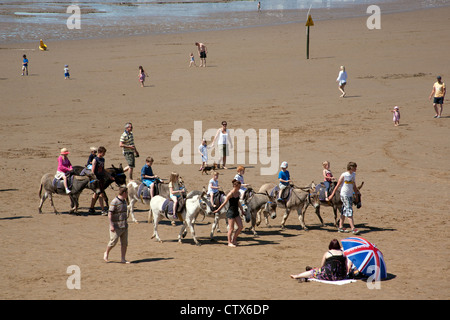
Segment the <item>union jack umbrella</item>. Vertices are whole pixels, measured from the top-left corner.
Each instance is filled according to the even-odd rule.
[[[358,237],[349,237],[341,241],[344,251],[344,253],[347,257],[360,272],[366,276],[372,276],[376,280],[380,280],[387,277],[386,265],[381,251],[374,245],[365,239]]]

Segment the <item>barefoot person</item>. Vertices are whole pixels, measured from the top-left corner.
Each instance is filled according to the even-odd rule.
[[[433,106],[436,113],[434,117],[435,118],[441,118],[443,109],[443,105],[446,92],[446,88],[445,83],[442,82],[442,80],[441,76],[437,76],[437,80],[434,84],[431,92],[429,97],[429,101],[434,95]]]
[[[225,200],[218,209],[212,213],[217,213],[224,207],[227,202],[230,202],[228,212],[227,210],[226,216],[228,220],[228,247],[236,247],[237,243],[237,238],[243,228],[242,220],[239,214],[239,209],[243,215],[245,215],[244,211],[240,202],[240,194],[239,190],[241,186],[240,181],[232,180],[233,188],[227,195]],[[235,232],[234,227],[236,223],[238,227]]]
[[[195,45],[197,46],[200,59],[200,67],[206,67],[207,48],[203,43],[196,42]]]
[[[346,94],[344,89],[347,82],[347,74],[344,66],[341,66],[340,69],[337,80],[336,80],[339,84],[339,89],[342,94],[340,97],[345,97]]]
[[[347,165],[347,171],[341,174],[336,186],[333,190],[331,195],[325,201],[331,201],[336,191],[342,186],[340,193],[340,197],[343,204],[342,206],[340,218],[338,232],[348,232],[343,226],[345,218],[346,217],[348,218],[353,234],[357,234],[360,232],[354,227],[353,208],[353,194],[359,194],[359,191],[356,185],[355,174],[356,176],[357,164],[354,162],[349,162]]]
[[[128,234],[127,211],[127,204],[126,200],[128,196],[128,189],[125,187],[121,187],[117,196],[111,201],[108,215],[110,227],[110,240],[107,246],[106,250],[104,254],[104,260],[109,263],[109,254],[111,250],[117,243],[120,238],[121,245],[121,263],[130,263],[125,259],[128,243]]]

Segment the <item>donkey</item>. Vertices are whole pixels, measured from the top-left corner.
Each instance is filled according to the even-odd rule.
[[[186,235],[185,230],[187,225],[189,228],[196,244],[199,245],[199,243],[195,235],[195,231],[192,222],[197,215],[202,211],[206,210],[206,203],[204,200],[204,196],[199,196],[197,195],[193,197],[185,200],[185,205],[181,208],[181,212],[177,212],[177,216],[183,221],[183,225],[178,236],[179,243],[181,243],[181,238]],[[162,208],[164,203],[167,199],[159,195],[156,195],[151,199],[150,204],[151,211],[153,215],[154,225],[154,232],[151,238],[156,238],[157,242],[162,242],[159,236],[157,229],[159,222],[165,217],[172,221],[176,220],[170,215],[166,216]]]
[[[132,180],[127,184],[128,190],[128,214],[131,214],[132,222],[139,223],[134,215],[134,206],[136,202],[140,200],[144,204],[149,205],[148,223],[152,223],[152,218],[150,204],[150,198],[146,198],[140,197],[139,193],[139,189],[142,181],[136,180]],[[168,184],[162,182],[164,181],[158,179],[155,186],[155,195],[159,195],[165,198],[169,198],[169,189]]]
[[[285,209],[285,213],[282,219],[281,228],[284,230],[286,221],[289,215],[291,210],[297,210],[299,220],[301,225],[304,230],[308,230],[305,224],[305,212],[309,205],[311,205],[316,209],[316,213],[321,221],[323,226],[323,222],[320,216],[320,211],[318,211],[320,207],[320,203],[319,198],[315,190],[315,184],[311,182],[311,185],[306,187],[301,188],[293,186],[291,192],[291,194],[286,203],[282,202],[277,202],[277,206]],[[270,193],[277,186],[272,183],[268,183],[261,186],[259,192],[262,193],[267,192]]]
[[[218,213],[213,213],[215,210],[212,203],[211,204],[210,198],[208,195],[206,198],[206,203],[207,207],[205,212],[203,212],[204,218],[203,216],[203,220],[206,216],[214,218],[214,221],[211,228],[210,237],[210,241],[215,241],[214,237],[214,233],[217,229],[218,232],[220,232],[219,227],[219,221],[222,219],[226,221],[226,213],[229,207],[229,206],[228,202]],[[201,195],[206,190],[204,186],[202,191],[200,191],[194,190],[189,193],[188,192],[187,199],[197,195]],[[224,200],[225,196],[223,195],[222,194],[220,201],[221,204]]]
[[[126,186],[126,176],[123,169],[121,162],[118,168],[113,165],[109,168],[105,169],[106,174],[104,179],[101,183],[102,191],[106,190],[113,182],[119,187]],[[88,175],[92,173],[91,170],[81,166],[73,166],[73,171],[75,175]],[[105,206],[108,207],[108,198],[105,191],[104,196]]]
[[[250,230],[253,230],[254,237],[258,235],[255,229],[256,225],[257,215],[261,211],[270,215],[272,219],[276,218],[276,209],[277,205],[275,197],[271,197],[267,192],[263,193],[253,193],[249,199],[244,200],[244,205],[245,203],[247,212],[251,215],[251,221],[252,225]]]
[[[99,180],[95,178],[94,174],[91,174],[87,176],[73,176],[73,179],[71,193],[69,195],[71,202],[71,209],[69,213],[77,212],[79,204],[78,200],[81,193],[86,187],[92,190],[97,193],[101,192],[100,188],[100,184]],[[53,194],[67,195],[63,187],[59,188],[53,184],[54,176],[53,174],[48,173],[44,174],[41,180],[39,192],[40,201],[39,208],[39,213],[42,214],[42,207],[45,200],[49,197],[55,214],[58,214],[53,202]],[[44,193],[42,194],[43,189]]]
[[[338,209],[341,213],[342,211],[342,206],[343,204],[340,197],[340,190],[336,190],[336,192],[331,201],[321,200],[321,205],[324,206],[328,206],[332,207],[334,215],[334,225],[337,229],[340,218],[337,214]],[[361,208],[361,194],[353,196],[353,204],[355,204],[359,210],[360,206]],[[329,194],[331,193],[333,189],[336,185],[335,181],[330,188]],[[357,187],[359,191],[360,191],[364,184],[364,182],[362,182],[359,187]],[[319,210],[319,218],[322,220],[320,217],[320,207]]]

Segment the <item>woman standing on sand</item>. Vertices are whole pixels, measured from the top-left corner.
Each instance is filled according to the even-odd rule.
[[[344,88],[347,82],[347,74],[345,70],[345,66],[341,66],[340,69],[340,71],[337,80],[336,80],[339,84],[339,90],[340,90],[342,94],[340,97],[345,97],[346,93],[345,94]]]
[[[229,142],[231,148],[233,147],[232,144],[232,139],[230,135],[229,129],[227,129],[227,123],[226,121],[222,121],[222,126],[217,132],[214,138],[212,143],[212,147],[214,148],[216,140],[218,141],[219,157],[220,155],[223,165],[223,169],[227,169],[226,164],[226,157],[228,156],[229,152],[228,144]],[[220,165],[220,159],[218,163],[218,169]]]

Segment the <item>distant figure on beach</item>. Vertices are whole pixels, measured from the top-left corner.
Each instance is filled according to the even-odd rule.
[[[398,126],[399,125],[400,115],[399,107],[397,106],[396,105],[392,111],[390,111],[394,114],[393,115],[394,126]]]
[[[442,116],[443,106],[445,96],[446,92],[446,88],[445,83],[442,82],[442,80],[441,76],[437,76],[437,80],[434,84],[431,92],[429,98],[430,101],[432,97],[434,94],[433,106],[435,110],[436,114],[435,114],[434,118],[439,118]],[[438,107],[439,104],[439,109]]]
[[[110,239],[103,257],[105,262],[109,262],[109,254],[111,250],[117,243],[120,238],[121,246],[121,263],[125,263],[128,264],[129,262],[125,259],[127,250],[128,242],[127,203],[128,193],[128,189],[125,187],[120,187],[118,194],[111,202],[109,208],[108,217],[110,228]]]
[[[144,70],[142,66],[139,66],[139,73],[138,75],[141,86],[142,87],[144,87],[145,78],[148,76]]]
[[[23,55],[22,70],[22,76],[27,75],[28,77],[28,62],[29,62],[25,54]]]
[[[344,66],[341,66],[340,69],[337,80],[336,80],[339,84],[339,89],[342,94],[340,97],[345,97],[346,94],[344,89],[347,82],[347,74]]]
[[[68,64],[67,66],[66,64],[64,67],[64,74],[65,80],[70,79],[69,68]]]
[[[196,42],[195,45],[197,46],[200,59],[201,60],[200,67],[206,67],[207,48],[203,43],[202,43]]]
[[[261,10],[261,2],[259,1],[257,7],[259,13]]]
[[[197,67],[195,61],[194,55],[192,52],[190,55],[189,62],[190,60],[189,64],[189,68],[190,67],[194,66]]]

